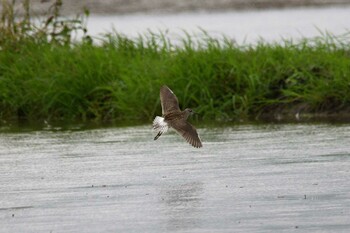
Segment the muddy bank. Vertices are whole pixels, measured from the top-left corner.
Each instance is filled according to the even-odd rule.
[[[345,5],[350,4],[350,0],[287,0],[289,1],[281,0],[218,0],[214,1],[210,0],[180,0],[176,1],[168,0],[135,0],[131,1],[121,0],[96,1],[92,0],[85,0],[87,1],[79,0],[73,1],[63,0],[63,5],[62,14],[75,14],[82,11],[85,8],[89,9],[92,14],[124,14],[145,12],[150,13],[170,13],[192,11],[221,11],[234,10],[253,9],[276,8],[294,7],[313,6]],[[45,11],[54,1],[52,0],[32,0],[32,9],[38,13]]]

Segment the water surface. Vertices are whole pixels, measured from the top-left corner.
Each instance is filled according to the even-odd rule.
[[[309,8],[305,8],[258,10],[215,12],[194,12],[174,14],[141,14],[119,15],[109,15],[105,16],[97,15],[93,15],[89,17],[88,25],[89,33],[95,36],[101,33],[111,32],[113,27],[118,32],[126,35],[130,37],[146,34],[150,31],[157,33],[161,32],[166,33],[173,43],[179,43],[185,36],[183,30],[192,35],[203,36],[201,29],[205,30],[211,37],[222,37],[223,34],[239,44],[254,43],[263,40],[267,42],[280,42],[284,40],[290,40],[297,41],[303,38],[313,38],[327,33],[338,35],[348,34],[350,29],[349,15],[350,7],[348,6],[339,7]]]
[[[199,132],[204,142],[204,147],[200,149],[192,148],[176,134],[168,134],[155,141],[149,126],[81,130],[77,127],[66,130],[50,128],[44,130],[11,132],[0,130],[0,232],[291,232],[295,231],[310,232],[350,232],[350,125],[308,124],[264,124],[221,127],[200,128]]]

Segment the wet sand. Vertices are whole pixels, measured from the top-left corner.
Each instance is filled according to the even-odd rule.
[[[195,11],[224,11],[231,10],[254,9],[277,8],[295,7],[314,6],[345,5],[350,4],[350,0],[290,0],[286,1],[282,0],[215,0],[217,1],[209,0],[180,0],[176,1],[170,0],[135,0],[131,1],[121,0],[109,0],[103,1],[85,0],[87,1],[79,0],[73,1],[63,0],[62,14],[75,14],[81,12],[85,8],[89,9],[92,14],[125,14],[145,12],[150,13],[169,13]],[[36,12],[42,12],[50,6],[55,1],[51,0],[32,0],[32,9]]]

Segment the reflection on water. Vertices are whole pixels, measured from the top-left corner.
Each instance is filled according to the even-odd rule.
[[[167,190],[165,190],[165,198],[163,198],[167,206],[166,205],[167,210],[166,214],[168,217],[167,230],[171,231],[175,230],[179,230],[181,231],[191,229],[195,229],[199,227],[197,218],[203,198],[201,197],[203,188],[202,189],[203,184],[199,182],[184,183],[186,184],[173,185],[169,186]]]
[[[9,129],[0,131],[0,232],[63,232],[67,231],[96,232],[272,232],[288,232],[296,229],[304,231],[347,232],[350,228],[350,167],[350,124],[262,124],[199,128],[205,146],[200,149],[193,148],[174,133],[166,135],[155,142],[149,126],[89,129],[60,127],[66,130],[32,130],[28,128],[14,132]]]

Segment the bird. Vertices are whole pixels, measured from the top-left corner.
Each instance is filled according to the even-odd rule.
[[[173,128],[179,134],[190,144],[194,147],[198,148],[202,147],[202,143],[200,138],[195,127],[188,122],[187,121],[188,117],[194,113],[193,109],[187,108],[181,112],[178,100],[176,96],[170,88],[164,85],[160,89],[160,96],[162,111],[162,117],[156,116],[153,122],[153,128],[157,134],[154,138],[156,141],[162,134],[167,132],[169,128]]]

